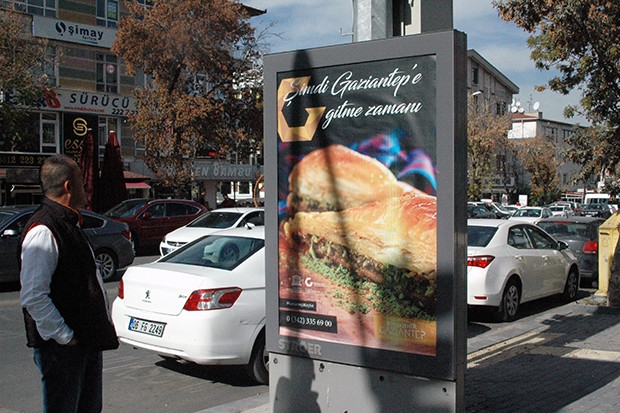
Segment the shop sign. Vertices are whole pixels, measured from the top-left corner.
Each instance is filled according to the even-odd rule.
[[[33,36],[43,38],[75,43],[84,44],[110,49],[116,37],[117,30],[100,26],[96,26],[69,21],[45,17],[37,15],[33,15],[33,21],[32,30]]]
[[[44,100],[41,103],[41,108],[68,112],[87,113],[105,116],[121,116],[125,117],[135,115],[137,111],[133,97],[123,95],[100,92],[88,91],[79,91],[67,89],[46,89]]]

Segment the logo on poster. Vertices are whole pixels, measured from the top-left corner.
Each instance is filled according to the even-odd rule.
[[[292,93],[296,93],[300,90],[307,89],[311,76],[284,79],[280,84],[277,95],[278,116],[277,123],[278,132],[283,142],[308,141],[312,140],[326,107],[317,107],[305,109],[308,114],[308,118],[303,126],[290,127],[283,113],[284,106],[291,102],[286,98]]]

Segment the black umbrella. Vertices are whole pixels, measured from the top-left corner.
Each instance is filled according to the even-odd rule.
[[[99,187],[100,200],[99,207],[100,212],[104,212],[121,202],[127,199],[127,193],[123,171],[123,163],[118,140],[116,132],[110,130],[105,147]]]

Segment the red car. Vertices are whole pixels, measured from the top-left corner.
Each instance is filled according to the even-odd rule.
[[[143,248],[157,246],[166,234],[178,228],[187,224],[209,210],[204,206],[194,201],[179,199],[142,199],[131,199],[124,201],[102,215],[104,215],[114,220],[126,223],[129,227],[136,251]]]

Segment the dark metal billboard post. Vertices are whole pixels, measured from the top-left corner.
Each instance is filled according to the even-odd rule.
[[[466,189],[458,184],[466,174],[466,35],[451,30],[272,55],[265,57],[266,220],[267,320],[267,347],[270,352],[270,396],[273,412],[310,411],[425,411],[464,412],[464,377],[466,362],[466,220],[464,212]]]

